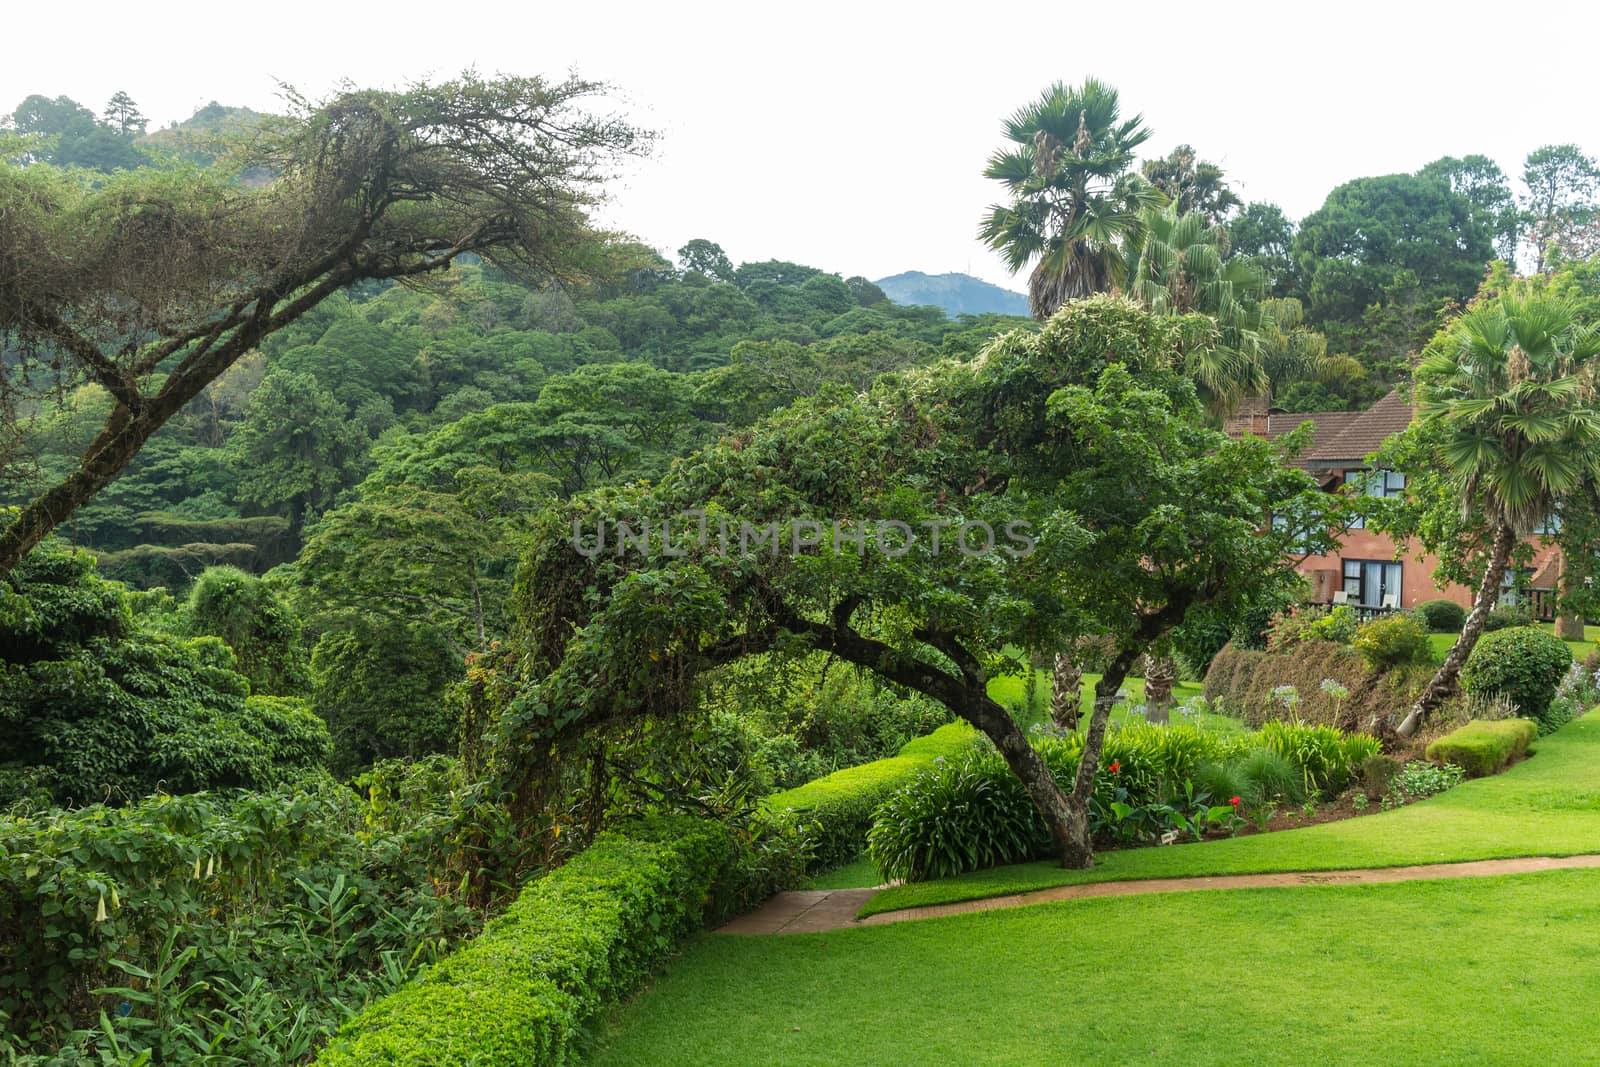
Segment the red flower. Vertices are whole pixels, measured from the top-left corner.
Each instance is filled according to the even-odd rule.
[[[1115,761],[1115,759],[1108,769],[1110,773],[1118,773],[1120,769],[1120,761]]]
[[[1233,807],[1237,808],[1241,802],[1241,798],[1237,795],[1230,798],[1230,803]]]

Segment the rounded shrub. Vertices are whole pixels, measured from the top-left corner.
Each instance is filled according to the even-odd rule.
[[[1418,616],[1408,613],[1397,612],[1375,618],[1358,627],[1351,643],[1372,668],[1382,670],[1426,661],[1431,653],[1427,631]]]
[[[1417,605],[1415,612],[1431,632],[1439,633],[1460,633],[1464,626],[1467,614],[1466,608],[1452,601],[1444,599],[1433,599]]]
[[[1520,626],[1488,633],[1477,642],[1464,667],[1460,678],[1467,694],[1503,695],[1516,704],[1521,714],[1540,721],[1542,732],[1555,727],[1546,722],[1557,687],[1573,662],[1571,650],[1561,639],[1538,627]]]

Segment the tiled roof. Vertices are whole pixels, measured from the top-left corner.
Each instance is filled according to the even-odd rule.
[[[1402,398],[1397,390],[1392,391],[1369,408],[1345,422],[1338,431],[1325,441],[1319,432],[1317,443],[1303,456],[1305,464],[1313,466],[1331,465],[1337,461],[1362,462],[1371,453],[1377,450],[1387,438],[1407,427],[1413,421],[1414,409],[1410,402]]]

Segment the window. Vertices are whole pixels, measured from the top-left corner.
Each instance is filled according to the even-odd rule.
[[[1559,512],[1551,511],[1534,531],[1536,535],[1552,536],[1561,534],[1562,528],[1562,522]]]
[[[1384,607],[1387,597],[1394,596],[1393,606],[1401,606],[1403,568],[1400,562],[1345,559],[1342,564],[1343,588],[1351,602],[1367,607]]]
[[[1406,477],[1403,473],[1385,470],[1350,469],[1343,472],[1343,484],[1352,487],[1351,493],[1379,498],[1397,498],[1402,496],[1406,485]],[[1352,529],[1364,529],[1364,518],[1356,517],[1350,524]]]
[[[1501,581],[1501,594],[1497,603],[1497,607],[1510,607],[1527,606],[1531,599],[1528,595],[1534,575],[1533,568],[1508,567]]]

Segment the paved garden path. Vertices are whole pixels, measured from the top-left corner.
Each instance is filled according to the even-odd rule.
[[[1534,857],[1330,871],[1289,872],[1113,881],[1059,886],[1004,896],[881,912],[860,920],[854,916],[879,889],[873,888],[780,892],[760,908],[726,924],[717,932],[748,935],[808,933],[917,920],[1067,900],[1155,893],[1229,889],[1387,883],[1489,876],[1577,868],[1600,868],[1600,853],[1562,857]]]

